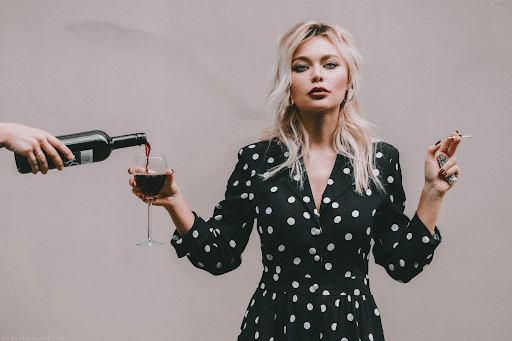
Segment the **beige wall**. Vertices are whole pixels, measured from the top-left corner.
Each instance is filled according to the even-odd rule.
[[[361,99],[366,116],[379,127],[379,135],[396,146],[401,152],[409,216],[413,214],[422,186],[425,149],[455,129],[474,138],[464,141],[457,155],[463,176],[444,201],[438,224],[444,239],[431,266],[409,284],[395,283],[381,268],[372,264],[370,274],[372,289],[380,309],[387,339],[395,341],[468,340],[512,340],[512,273],[510,269],[512,230],[507,222],[510,205],[512,74],[512,4],[511,0],[357,1],[266,1],[60,0],[0,0],[0,121],[21,123],[41,128],[58,135],[100,128],[112,135],[146,132],[156,154],[165,154],[191,207],[206,218],[222,195],[239,147],[256,140],[270,120],[262,113],[270,82],[266,75],[274,62],[278,37],[295,22],[313,19],[339,24],[352,32],[366,61]],[[37,176],[17,174],[11,152],[0,150],[0,340],[8,336],[47,337],[64,340],[235,340],[247,304],[261,273],[258,235],[253,234],[240,269],[216,278],[177,258],[170,244],[156,248],[142,248],[134,245],[145,238],[145,206],[131,194],[126,173],[134,154],[144,153],[142,147],[115,151],[107,161]],[[162,209],[154,210],[154,238],[168,243],[173,231],[172,222]]]

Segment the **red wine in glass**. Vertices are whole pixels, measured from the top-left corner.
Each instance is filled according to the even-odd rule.
[[[152,233],[151,229],[152,227],[151,206],[153,201],[161,190],[165,183],[166,177],[166,171],[167,165],[165,156],[155,156],[151,157],[149,156],[150,150],[149,144],[146,144],[146,156],[135,156],[134,163],[138,172],[133,175],[138,188],[148,199],[148,238],[145,242],[137,243],[137,245],[144,246],[152,246],[163,245],[163,243],[155,242],[152,238]]]

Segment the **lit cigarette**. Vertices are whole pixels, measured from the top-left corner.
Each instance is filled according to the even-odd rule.
[[[462,138],[471,138],[471,136],[469,135],[458,135]],[[455,138],[451,136],[449,137],[448,138],[448,139],[452,139]]]

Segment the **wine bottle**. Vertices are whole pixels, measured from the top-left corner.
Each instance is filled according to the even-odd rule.
[[[91,163],[105,160],[111,154],[112,150],[127,147],[147,144],[145,133],[139,133],[113,137],[100,130],[96,130],[69,135],[57,136],[73,153],[75,157],[73,160],[69,160],[59,152],[65,167]],[[31,173],[31,167],[26,157],[15,153],[15,158],[18,171],[23,174]],[[55,169],[56,167],[51,158],[45,153],[49,169]]]

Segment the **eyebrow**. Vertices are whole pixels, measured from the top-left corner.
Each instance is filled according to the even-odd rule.
[[[333,58],[340,60],[341,58],[338,56],[333,54],[330,54],[322,56],[320,60],[323,61]],[[307,62],[311,62],[311,61],[308,57],[304,56],[300,56],[295,58],[292,60],[292,63],[298,60],[302,60]]]

